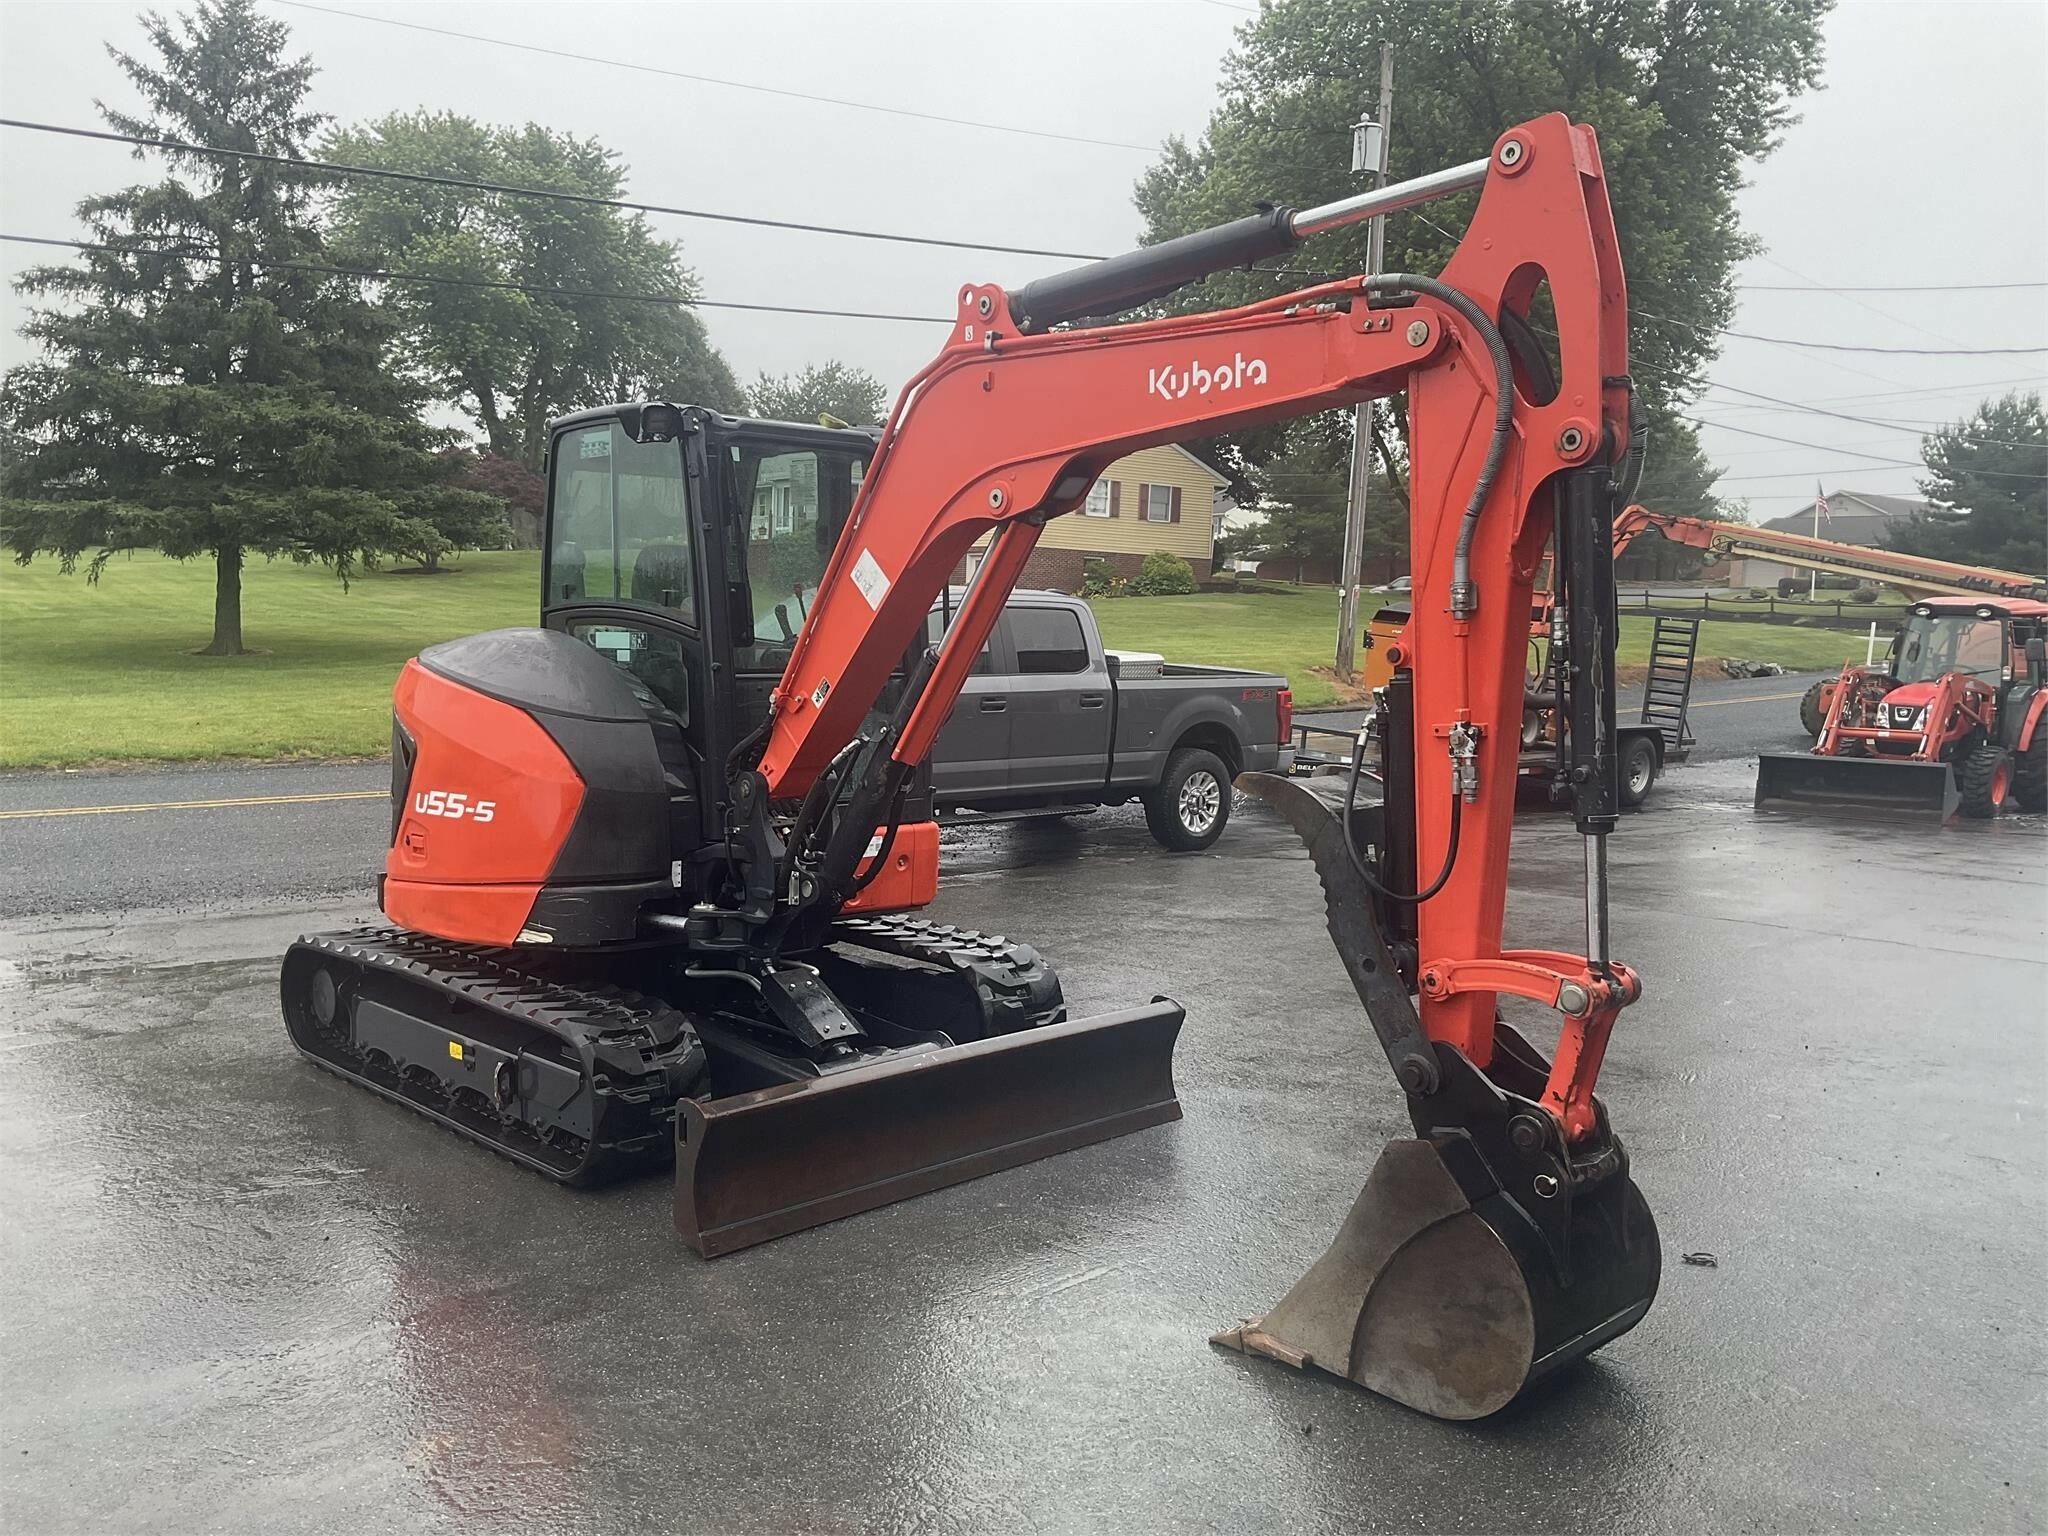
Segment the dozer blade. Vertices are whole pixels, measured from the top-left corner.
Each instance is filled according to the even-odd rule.
[[[703,1102],[686,1098],[679,1105],[674,1220],[679,1232],[701,1255],[712,1257],[929,1191],[1181,1118],[1172,1077],[1172,1052],[1185,1012],[1162,997],[1145,1006],[885,1060],[873,1066]]]
[[[1569,1231],[1569,1274],[1563,1273],[1521,1207],[1487,1178],[1468,1141],[1396,1140],[1387,1144],[1329,1249],[1270,1313],[1215,1335],[1211,1342],[1301,1368],[1313,1365],[1433,1417],[1467,1421],[1497,1412],[1535,1382],[1632,1328],[1649,1310],[1660,1278],[1660,1247],[1648,1207],[1626,1172],[1613,1175],[1596,1195],[1574,1200]]]
[[[1859,808],[1932,817],[1946,822],[1958,813],[1959,794],[1952,767],[1948,763],[1874,757],[1827,756],[1809,753],[1760,756],[1755,805]]]

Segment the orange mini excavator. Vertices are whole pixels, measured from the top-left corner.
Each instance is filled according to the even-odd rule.
[[[281,992],[292,1040],[314,1061],[559,1181],[584,1182],[675,1156],[677,1226],[707,1256],[1179,1116],[1170,1059],[1183,1010],[1164,998],[1093,1018],[1067,1019],[1054,973],[1029,947],[913,917],[935,893],[939,845],[921,765],[1047,519],[1075,511],[1110,464],[1131,452],[1406,392],[1410,427],[1414,613],[1396,647],[1374,782],[1246,781],[1304,835],[1329,899],[1329,925],[1416,1131],[1386,1148],[1329,1252],[1278,1306],[1220,1341],[1346,1376],[1434,1415],[1474,1418],[1638,1322],[1660,1274],[1656,1231],[1593,1086],[1612,1027],[1640,983],[1610,952],[1605,841],[1616,821],[1611,523],[1642,463],[1627,366],[1624,280],[1594,133],[1553,114],[1504,132],[1485,158],[1319,209],[1278,209],[1026,284],[962,286],[950,338],[873,433],[748,421],[662,401],[608,406],[552,424],[542,624],[432,646],[404,668],[395,695],[392,828],[380,902],[393,927],[303,939],[285,957]],[[1552,542],[1564,605],[1570,796],[1586,849],[1586,954],[1502,947],[1532,581]],[[1476,187],[1473,223],[1441,274],[1350,277],[1221,312],[1102,322],[1208,274],[1289,251],[1319,231]],[[1500,1020],[1503,993],[1555,1009],[1561,1030],[1549,1057]],[[957,608],[945,596],[949,576],[984,535],[990,549]],[[1523,317],[1547,288],[1556,348],[1541,347]]]

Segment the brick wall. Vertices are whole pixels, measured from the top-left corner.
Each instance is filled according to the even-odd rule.
[[[1019,583],[1020,588],[1073,592],[1082,584],[1084,563],[1095,558],[1105,560],[1121,576],[1132,580],[1140,574],[1144,556],[1118,551],[1092,551],[1081,549],[1048,548],[1042,544],[1033,550]],[[1212,561],[1206,558],[1192,558],[1187,560],[1198,582],[1210,575]]]

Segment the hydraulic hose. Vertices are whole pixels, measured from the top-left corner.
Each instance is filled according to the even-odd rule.
[[[1414,893],[1397,892],[1383,885],[1373,874],[1356,846],[1352,825],[1352,812],[1363,763],[1362,745],[1355,743],[1341,827],[1345,848],[1361,879],[1368,888],[1385,900],[1405,904],[1418,904],[1432,898],[1441,891],[1453,872],[1461,844],[1462,798],[1454,788],[1451,803],[1451,820],[1445,857],[1441,868],[1428,887]]]
[[[1633,502],[1645,470],[1648,447],[1648,413],[1631,386],[1629,397],[1629,444],[1624,452],[1616,495],[1616,504],[1625,508]]]
[[[1464,319],[1482,339],[1494,367],[1496,399],[1494,424],[1487,454],[1461,519],[1454,550],[1449,612],[1454,619],[1467,619],[1476,608],[1478,595],[1470,573],[1470,550],[1481,510],[1499,471],[1510,439],[1514,396],[1512,357],[1498,328],[1475,301],[1457,289],[1434,278],[1408,273],[1388,273],[1364,278],[1365,290],[1377,293],[1417,293],[1440,301]]]

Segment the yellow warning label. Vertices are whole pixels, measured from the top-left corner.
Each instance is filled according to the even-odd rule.
[[[448,1044],[448,1052],[451,1058],[460,1061],[464,1056],[463,1044],[457,1040],[450,1040]]]

